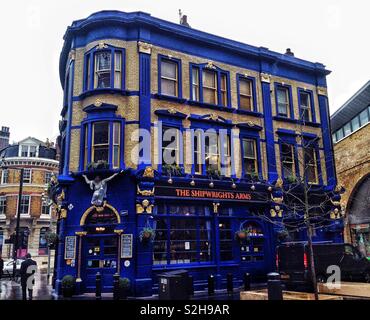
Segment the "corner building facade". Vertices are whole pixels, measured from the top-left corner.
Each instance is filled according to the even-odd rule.
[[[166,270],[185,269],[193,276],[195,290],[205,289],[209,274],[215,275],[216,289],[225,288],[227,273],[233,273],[236,286],[241,284],[244,272],[250,272],[256,279],[275,269],[275,251],[279,229],[271,220],[281,221],[290,213],[276,205],[282,203],[281,188],[288,188],[291,176],[299,177],[302,168],[296,158],[301,152],[302,141],[312,141],[311,185],[316,195],[335,197],[336,180],[329,123],[326,77],[329,73],[322,64],[303,61],[289,54],[279,54],[262,47],[258,48],[158,19],[141,12],[102,11],[75,22],[67,29],[60,61],[60,77],[65,96],[60,125],[60,143],[62,151],[58,191],[60,195],[58,230],[60,237],[56,262],[56,286],[59,291],[62,276],[70,274],[76,277],[79,292],[95,291],[95,273],[101,272],[104,291],[112,291],[114,272],[130,279],[132,296],[147,296],[158,291],[158,274]],[[315,240],[342,241],[341,223],[328,221],[315,231]],[[115,173],[114,177],[106,183],[106,194],[102,203],[94,202],[91,180],[111,177]],[[140,128],[151,134],[142,138],[146,147],[143,152],[136,149]],[[305,229],[297,228],[290,233],[294,240],[305,240]],[[175,128],[175,137],[168,140],[162,138],[162,131]],[[169,165],[163,160],[166,150],[175,157],[175,163]],[[154,240],[144,241],[147,230],[155,230]],[[247,230],[247,240],[235,237],[239,230]],[[214,129],[213,140],[203,132],[208,129]]]

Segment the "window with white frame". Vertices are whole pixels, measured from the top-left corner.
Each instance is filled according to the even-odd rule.
[[[1,173],[1,184],[5,184],[9,183],[9,170],[7,169],[3,169]]]
[[[24,157],[37,157],[38,149],[36,145],[20,145],[19,147],[20,151],[19,152],[19,156]]]
[[[300,119],[307,122],[311,120],[311,107],[310,94],[307,92],[300,92]]]
[[[289,92],[288,88],[282,87],[278,87],[276,91],[277,91],[277,99],[278,109],[277,107],[278,116],[287,117],[289,117]]]
[[[50,206],[48,204],[48,199],[45,199],[45,201],[42,201],[41,204],[41,214],[44,215],[49,215],[50,213]]]
[[[20,214],[29,214],[30,204],[31,197],[28,195],[23,195],[21,199],[20,210]]]
[[[23,176],[23,183],[30,184],[32,181],[32,170],[30,169],[24,169]]]
[[[0,214],[5,214],[6,212],[6,196],[0,196]]]
[[[178,63],[176,62],[165,59],[161,59],[161,94],[167,95],[170,96],[178,97]]]
[[[227,78],[226,74],[221,74],[220,80],[221,80],[220,88],[221,94],[221,105],[223,106],[227,106],[228,104],[227,87]]]
[[[53,177],[53,172],[51,171],[45,171],[44,180],[45,184],[46,184],[50,183],[51,179],[52,175]]]

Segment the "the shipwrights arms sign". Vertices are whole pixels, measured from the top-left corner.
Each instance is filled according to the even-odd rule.
[[[170,197],[186,199],[206,199],[215,200],[238,201],[266,201],[266,197],[256,192],[252,193],[248,191],[237,190],[219,190],[215,189],[195,188],[171,187],[160,186],[156,186],[155,191],[155,196],[164,197]]]

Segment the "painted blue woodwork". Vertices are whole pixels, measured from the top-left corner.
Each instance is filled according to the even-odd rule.
[[[275,75],[326,87],[325,76],[330,73],[323,64],[310,62],[290,56],[274,52],[262,47],[256,47],[189,28],[153,17],[146,13],[140,12],[127,13],[116,11],[103,11],[91,14],[88,18],[76,21],[68,28],[64,38],[65,42],[60,61],[60,72],[62,85],[64,81],[64,75],[69,49],[83,47],[90,42],[102,39],[141,40],[170,49],[241,67],[259,71],[262,64],[265,70]],[[187,44],[185,48],[183,44],[185,40]]]
[[[146,130],[150,133],[151,125],[151,113],[149,112],[151,104],[151,95],[150,91],[151,85],[150,77],[151,73],[151,58],[149,54],[143,53],[139,53],[139,82],[140,86],[139,93],[139,116],[140,128]],[[151,164],[151,158],[147,159],[142,157],[139,160],[139,168],[145,168],[146,166]],[[147,147],[149,158],[151,154],[151,145],[147,143],[144,138],[145,147]]]
[[[59,182],[66,194],[61,207],[67,211],[67,217],[58,221],[58,232],[60,239],[57,249],[55,267],[57,273],[56,290],[60,293],[61,280],[67,273],[77,277],[77,259],[71,264],[64,260],[65,237],[80,231],[88,231],[92,226],[80,225],[81,216],[91,205],[92,191],[82,178],[81,174],[87,174],[91,180],[97,175],[104,177],[124,171],[108,183],[107,203],[116,209],[122,222],[114,224],[114,228],[133,235],[133,259],[119,259],[120,276],[130,278],[132,285],[131,294],[137,296],[147,296],[158,292],[158,274],[163,272],[163,265],[153,265],[153,255],[154,243],[142,243],[138,237],[143,228],[154,223],[159,217],[158,206],[171,203],[190,207],[200,205],[206,206],[211,214],[207,217],[197,217],[195,232],[200,235],[200,219],[209,219],[213,234],[211,242],[212,259],[206,262],[166,264],[166,270],[187,269],[194,279],[195,290],[207,288],[207,278],[212,273],[216,279],[216,289],[226,288],[226,273],[233,272],[235,285],[242,285],[243,272],[251,272],[255,280],[275,269],[275,247],[278,243],[276,235],[278,228],[257,216],[270,214],[271,204],[269,187],[273,188],[277,179],[275,145],[285,140],[295,144],[295,149],[303,147],[296,143],[296,133],[286,129],[277,129],[278,141],[274,139],[274,121],[289,121],[296,124],[301,123],[299,119],[272,117],[271,84],[261,80],[262,102],[257,94],[258,80],[252,76],[253,111],[243,111],[231,105],[231,81],[236,81],[239,97],[239,79],[245,76],[241,74],[231,80],[229,71],[220,69],[217,64],[222,63],[319,86],[326,87],[326,75],[330,73],[322,64],[310,62],[274,52],[262,47],[255,47],[219,37],[152,17],[142,12],[126,13],[115,11],[103,11],[74,22],[67,30],[60,60],[60,77],[65,90],[62,114],[64,118],[60,126],[62,156]],[[173,187],[189,188],[193,179],[197,188],[231,191],[233,181],[237,186],[236,190],[249,191],[256,198],[249,201],[235,202],[220,198],[220,213],[212,212],[215,200],[193,198],[179,199],[169,195],[144,195],[137,191],[152,191],[161,186],[169,187],[168,178],[162,174],[160,164],[153,178],[143,176],[144,169],[152,164],[152,159],[141,157],[137,169],[125,168],[124,130],[126,125],[138,125],[140,129],[149,130],[160,127],[157,121],[151,119],[151,99],[167,101],[180,105],[196,106],[210,110],[201,115],[192,110],[190,115],[178,111],[170,113],[166,108],[154,111],[162,125],[177,128],[184,132],[184,120],[189,121],[192,140],[197,129],[226,129],[228,136],[235,134],[234,126],[239,127],[239,134],[231,139],[231,149],[245,137],[256,140],[259,181],[255,182],[244,177],[244,167],[240,177],[236,175],[235,158],[241,156],[231,153],[231,176],[214,180],[214,189],[209,188],[210,179],[206,174],[205,163],[201,175],[195,175],[194,164],[190,173],[173,178]],[[183,98],[182,81],[187,76],[192,84],[192,73],[182,74],[181,59],[170,57],[178,66],[178,97],[169,97],[162,94],[160,84],[161,70],[158,68],[158,93],[151,92],[151,54],[139,52],[139,91],[125,90],[126,54],[124,49],[108,46],[102,50],[122,50],[122,88],[113,88],[114,81],[111,77],[111,88],[97,89],[86,87],[87,65],[89,59],[91,71],[89,76],[93,77],[96,46],[85,54],[83,81],[83,92],[73,97],[74,61],[69,61],[68,54],[71,49],[84,47],[92,42],[105,39],[117,39],[131,41],[143,41],[153,45],[204,58],[207,63],[188,65],[199,69],[199,101],[194,101],[191,88],[189,99]],[[121,126],[120,168],[94,172],[85,171],[84,147],[87,140],[87,163],[91,162],[92,126],[97,121],[109,121],[112,138],[113,123],[119,122]],[[328,186],[319,181],[318,185],[310,186],[313,193],[334,197],[333,191],[336,181],[331,141],[327,98],[319,94],[320,124],[315,120],[313,92],[311,92],[312,122],[306,122],[305,126],[322,127],[323,149],[318,148],[317,137],[307,132],[302,133],[304,140],[313,144],[316,150],[319,173],[321,177],[320,150],[324,151],[328,177]],[[72,102],[86,102],[85,98],[102,94],[114,94],[139,97],[139,119],[128,121],[116,114],[117,106],[104,103],[99,106],[89,105],[83,109],[86,115],[81,124],[72,125]],[[246,221],[256,223],[263,231],[263,256],[260,252],[251,254],[256,261],[244,261],[239,242],[233,236]],[[218,105],[203,103],[202,72],[205,68],[216,71],[219,90],[222,73],[227,77],[227,106],[221,106],[221,93],[218,89]],[[99,268],[90,273],[86,269],[86,241],[91,238],[115,237],[116,233],[98,234],[89,232],[82,239],[81,280],[78,284],[78,292],[93,291],[92,277]],[[80,130],[80,160],[78,172],[70,173],[69,168],[71,130]],[[317,233],[315,240],[343,241],[341,234],[342,225],[328,221]],[[220,260],[221,238],[220,224],[230,221],[232,257],[226,261]],[[250,123],[236,123],[221,116],[217,111],[233,114],[244,114],[263,120],[263,127]],[[145,201],[154,206],[151,214],[136,214],[136,207]],[[265,143],[268,176],[267,181],[263,181],[262,150],[261,143]],[[112,275],[103,278],[104,291],[111,291]],[[184,151],[180,144],[180,165],[183,165]],[[303,229],[298,234],[298,240],[306,240]],[[185,217],[168,214],[167,219],[181,219]],[[161,59],[169,59],[168,55],[158,55],[158,67]],[[202,142],[201,155],[204,164],[205,146]],[[302,223],[303,216],[299,215],[293,223]],[[222,210],[232,208],[231,215],[225,215]],[[290,87],[290,108],[293,108],[292,91]],[[157,144],[161,156],[161,140]],[[172,259],[167,251],[167,263]],[[211,113],[218,114],[217,122]],[[110,150],[109,159],[111,164],[112,154]],[[194,158],[194,144],[191,151]],[[170,225],[166,230],[170,234]],[[225,154],[222,148],[221,157]],[[198,249],[197,258],[201,255]],[[93,86],[93,78],[89,79]]]
[[[264,122],[266,145],[266,152],[268,172],[268,181],[271,182],[276,181],[278,177],[276,166],[276,161],[274,140],[274,136],[272,116],[271,94],[270,91],[270,83],[261,81],[262,90]]]

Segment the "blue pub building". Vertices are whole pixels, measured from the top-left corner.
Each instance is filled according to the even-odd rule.
[[[171,23],[141,12],[102,11],[72,23],[67,29],[60,58],[60,78],[64,93],[59,142],[61,149],[60,176],[50,190],[59,214],[58,225],[59,241],[56,256],[56,288],[60,293],[63,276],[70,275],[76,278],[78,292],[94,292],[97,271],[102,275],[103,291],[111,293],[114,273],[129,279],[133,296],[149,296],[158,291],[158,274],[171,270],[185,269],[193,276],[195,290],[205,290],[209,274],[215,277],[216,290],[225,288],[227,274],[232,272],[235,286],[241,285],[244,272],[250,272],[255,279],[275,269],[275,246],[283,241],[301,241],[306,239],[306,221],[310,218],[314,241],[342,242],[343,226],[339,208],[340,192],[337,186],[330,129],[326,77],[330,73],[324,65],[299,59],[289,50],[284,54],[226,39],[191,28],[187,25]],[[308,208],[302,205],[304,190],[308,192]]]

